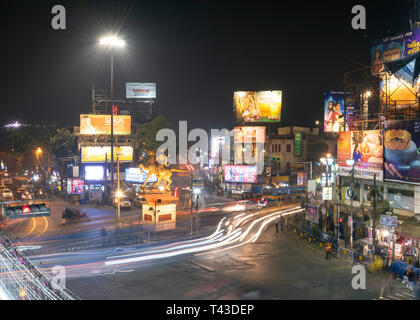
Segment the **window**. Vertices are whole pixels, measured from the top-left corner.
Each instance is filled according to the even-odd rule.
[[[281,152],[281,144],[279,144],[278,147],[279,152]]]
[[[291,152],[291,146],[292,145],[288,144],[286,146],[286,152],[289,153]]]
[[[272,153],[274,153],[275,147],[274,143],[273,145],[272,143]]]

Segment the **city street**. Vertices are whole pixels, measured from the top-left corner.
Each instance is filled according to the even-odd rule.
[[[86,278],[69,279],[67,284],[70,289],[85,299],[230,299],[381,299],[413,299],[413,295],[397,281],[386,274],[367,273],[367,290],[353,290],[351,286],[351,266],[336,259],[327,261],[321,256],[301,245],[283,233],[276,233],[274,226],[270,226],[257,242],[222,252],[210,252],[145,264],[139,269]]]

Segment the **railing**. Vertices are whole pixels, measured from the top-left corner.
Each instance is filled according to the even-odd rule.
[[[0,232],[0,290],[2,293],[2,299],[21,300],[72,300],[79,299],[66,289],[55,289],[52,280],[37,269],[26,256],[21,253],[12,243],[4,233]]]
[[[325,247],[328,242],[332,244],[332,249],[338,258],[344,261],[352,264],[361,263],[369,266],[372,262],[372,257],[357,253],[355,250],[349,249],[341,246],[337,246],[337,242],[335,237],[331,235],[321,234],[327,238],[320,237],[319,235],[314,235],[292,224],[288,224],[286,230],[290,233],[294,235],[299,239],[303,240],[304,242],[312,247],[317,247],[321,249],[325,248]]]

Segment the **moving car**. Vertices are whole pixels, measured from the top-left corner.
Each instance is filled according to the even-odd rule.
[[[131,203],[127,197],[127,196],[124,195],[119,199],[120,203],[120,208],[124,208],[129,209],[131,208]],[[118,201],[117,197],[113,197],[113,204],[115,208],[118,206]]]

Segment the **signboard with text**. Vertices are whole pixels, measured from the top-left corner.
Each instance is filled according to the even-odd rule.
[[[80,135],[111,135],[111,115],[87,114],[80,114]],[[113,117],[114,135],[131,135],[131,116],[127,115],[114,115]]]
[[[156,97],[156,83],[126,83],[126,98],[129,99],[155,99]]]

